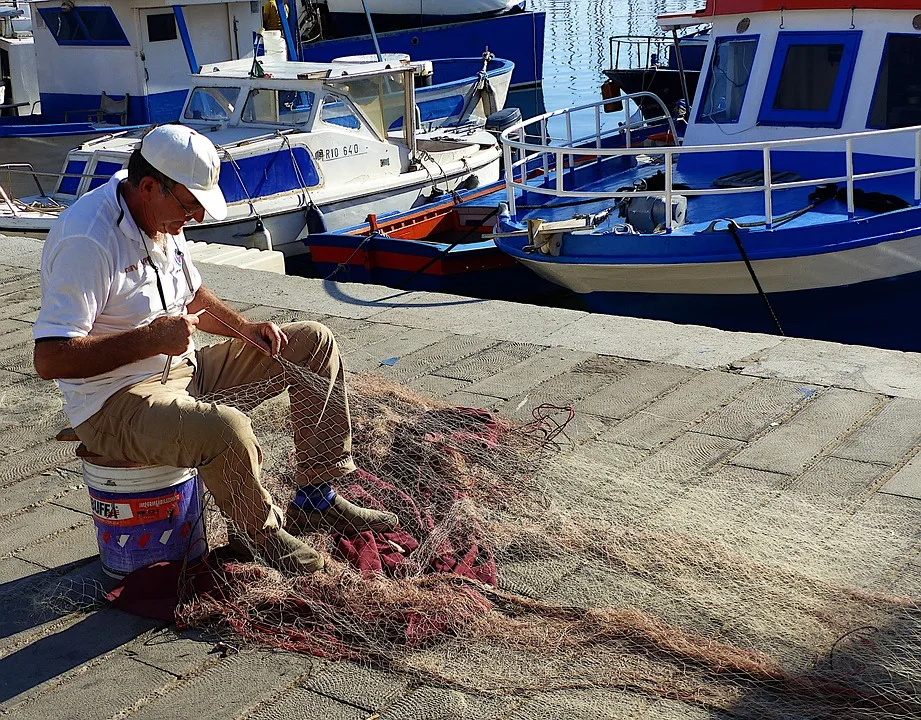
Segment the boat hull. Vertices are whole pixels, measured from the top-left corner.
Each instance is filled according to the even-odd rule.
[[[913,331],[914,309],[921,300],[921,232],[916,228],[902,237],[838,251],[753,260],[752,267],[766,294],[761,297],[743,261],[676,263],[561,262],[526,253],[502,243],[503,248],[538,275],[577,293],[585,309],[595,312],[717,327],[725,330],[774,333],[779,332],[765,301],[765,296],[785,335],[921,352],[921,333]]]
[[[382,53],[406,53],[415,60],[436,60],[446,57],[475,57],[481,55],[487,47],[492,52],[515,63],[515,69],[511,79],[512,89],[533,86],[540,83],[543,63],[545,16],[544,12],[526,12],[449,24],[378,33],[378,42]],[[304,44],[301,51],[301,59],[306,61],[329,62],[338,57],[374,53],[374,46],[370,35],[327,40]]]

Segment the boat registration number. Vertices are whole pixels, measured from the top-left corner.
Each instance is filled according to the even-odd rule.
[[[315,156],[317,160],[329,161],[365,154],[367,151],[367,147],[363,146],[359,143],[351,143],[343,145],[320,149],[316,151]]]

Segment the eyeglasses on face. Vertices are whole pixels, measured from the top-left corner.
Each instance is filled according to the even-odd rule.
[[[196,215],[202,212],[203,208],[199,205],[199,207],[193,210],[189,210],[183,202],[179,199],[168,185],[164,184],[163,186],[181,208],[185,215],[185,220],[188,221],[194,219]]]

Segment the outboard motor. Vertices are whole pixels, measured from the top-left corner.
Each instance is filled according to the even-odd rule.
[[[487,117],[484,128],[498,139],[500,134],[505,130],[522,121],[521,109],[514,107],[509,107],[491,114]]]

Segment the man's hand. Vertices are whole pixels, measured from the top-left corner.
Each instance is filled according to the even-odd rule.
[[[241,333],[260,347],[265,354],[271,357],[277,356],[288,343],[288,338],[278,325],[272,322],[267,322],[255,323],[247,322],[242,329]]]
[[[159,316],[152,321],[148,328],[154,339],[154,343],[159,354],[178,356],[186,352],[189,347],[191,337],[199,323],[199,317],[195,315],[180,315],[176,316]]]

